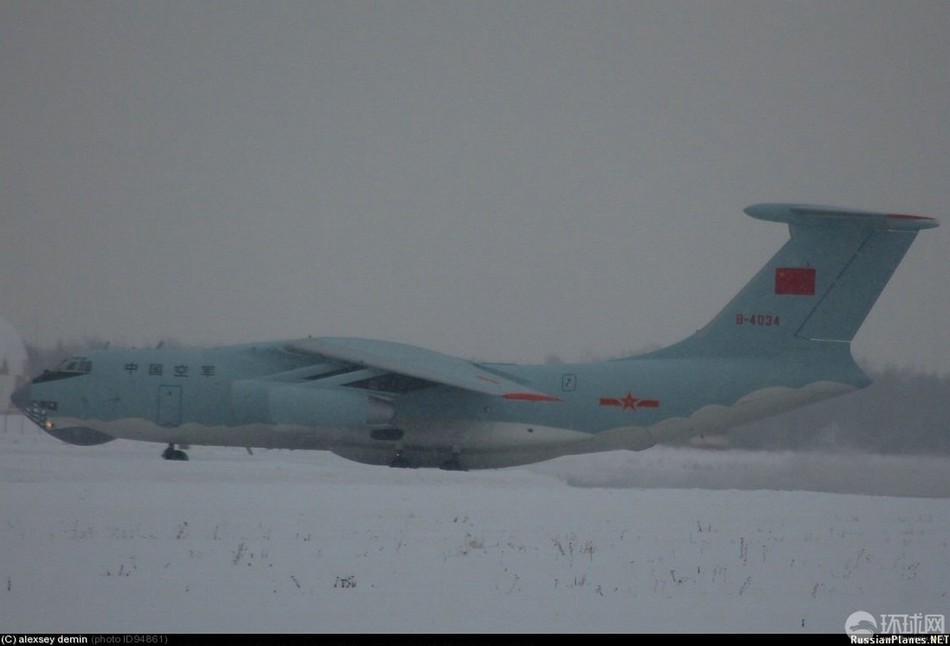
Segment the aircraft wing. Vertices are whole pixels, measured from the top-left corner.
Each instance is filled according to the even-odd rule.
[[[340,337],[321,337],[290,342],[286,348],[293,352],[315,355],[325,359],[384,370],[462,389],[514,400],[537,401],[558,401],[558,398],[535,390],[476,364],[462,359],[412,345],[380,340]]]

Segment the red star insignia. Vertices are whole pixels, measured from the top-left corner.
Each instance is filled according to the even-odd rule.
[[[636,405],[639,400],[633,396],[631,391],[628,390],[628,392],[626,396],[619,399],[623,410],[629,409],[636,410]]]
[[[643,399],[633,396],[632,391],[628,390],[628,392],[623,398],[607,397],[601,397],[599,400],[599,405],[604,406],[608,406],[621,407],[622,410],[629,410],[636,411],[643,408],[660,408],[660,401],[656,399]]]

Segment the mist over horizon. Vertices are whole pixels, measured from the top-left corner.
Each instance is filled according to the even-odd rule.
[[[950,498],[950,478],[947,474],[950,458],[947,454],[894,455],[869,452],[853,447],[825,447],[821,449],[725,449],[717,450],[659,446],[639,452],[618,451],[602,454],[561,458],[526,467],[537,472],[555,476],[570,486],[586,488],[631,489],[681,489],[771,491],[806,491],[855,495],[926,498]]]

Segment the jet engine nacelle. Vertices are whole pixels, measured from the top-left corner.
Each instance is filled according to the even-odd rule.
[[[388,401],[362,391],[344,388],[322,388],[255,381],[244,381],[235,384],[233,394],[233,408],[237,423],[265,423],[337,428],[387,424],[393,416],[393,408]]]

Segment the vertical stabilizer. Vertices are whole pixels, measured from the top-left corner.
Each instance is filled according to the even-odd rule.
[[[759,204],[747,208],[745,212],[754,218],[788,223],[791,238],[713,320],[691,337],[649,355],[655,357],[720,356],[762,356],[812,346],[813,342],[850,343],[919,231],[939,225],[931,218],[850,210],[831,207],[784,204]]]

